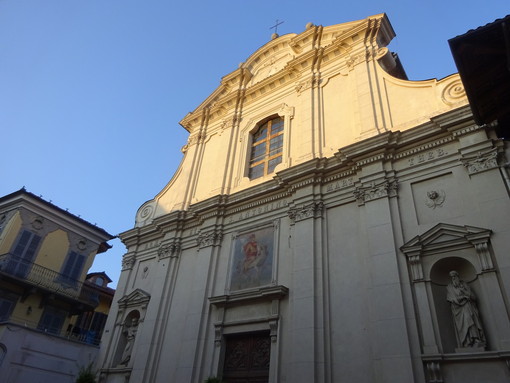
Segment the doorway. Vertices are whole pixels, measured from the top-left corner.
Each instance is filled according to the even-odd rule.
[[[223,373],[223,381],[226,383],[268,383],[269,378],[270,356],[271,341],[269,331],[238,334],[225,336],[225,351]]]

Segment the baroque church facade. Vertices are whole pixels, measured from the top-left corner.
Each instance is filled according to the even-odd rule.
[[[509,380],[510,331],[508,294],[510,290],[509,202],[506,143],[495,136],[494,125],[476,126],[458,74],[440,80],[408,81],[397,56],[386,48],[395,34],[386,14],[379,14],[362,20],[326,27],[308,24],[302,33],[277,36],[256,51],[233,72],[223,77],[220,86],[180,124],[190,133],[181,164],[166,187],[137,211],[135,227],[119,235],[127,248],[112,309],[106,327],[98,365],[101,382],[201,382],[215,376],[228,383],[247,382],[503,382]]]

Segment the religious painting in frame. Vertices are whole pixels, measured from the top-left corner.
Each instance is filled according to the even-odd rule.
[[[231,259],[231,268],[229,290],[236,291],[270,285],[273,283],[274,267],[275,237],[276,227],[272,225],[270,226],[255,228],[241,232],[234,236],[233,252]]]

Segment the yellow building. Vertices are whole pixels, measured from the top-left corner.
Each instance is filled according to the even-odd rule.
[[[103,285],[94,284],[103,273],[98,273],[86,283],[87,273],[96,255],[111,248],[106,242],[114,237],[102,229],[23,189],[0,198],[0,375],[6,377],[8,382],[29,382],[47,378],[54,382],[69,382],[80,365],[85,365],[93,361],[97,352],[98,334],[76,331],[79,320],[96,309],[106,315],[108,310],[99,304],[110,291],[105,291],[107,276],[101,276]]]

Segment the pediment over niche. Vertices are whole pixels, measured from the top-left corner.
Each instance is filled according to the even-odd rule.
[[[408,256],[430,254],[475,246],[482,243],[487,243],[491,234],[491,230],[487,229],[470,226],[462,226],[444,223],[440,223],[421,235],[417,235],[401,247],[401,251]]]
[[[129,307],[142,306],[146,306],[150,299],[150,294],[141,289],[137,289],[129,294],[123,297],[118,301],[119,307],[123,307],[125,308]]]

